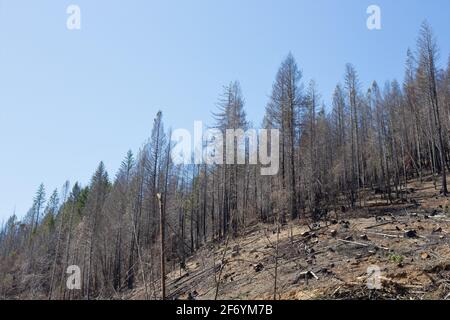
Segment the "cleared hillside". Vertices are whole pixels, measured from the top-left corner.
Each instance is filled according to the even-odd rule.
[[[448,200],[441,197],[430,181],[423,184],[415,183],[406,202],[389,205],[374,196],[364,209],[347,213],[337,220],[332,217],[313,226],[294,224],[285,225],[277,236],[276,227],[272,225],[257,224],[248,228],[245,235],[221,245],[209,244],[188,260],[186,269],[170,273],[167,278],[170,299],[214,299],[219,281],[218,299],[274,299],[275,272],[277,276],[277,299],[448,299],[450,291],[450,220]],[[381,290],[371,290],[367,288],[369,266],[377,266],[380,270]],[[129,295],[129,299],[144,299],[145,288],[141,287]]]

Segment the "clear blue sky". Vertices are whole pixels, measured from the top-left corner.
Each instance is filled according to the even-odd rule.
[[[38,0],[0,0],[0,221],[10,215],[16,206],[18,216],[22,217],[31,205],[34,193],[41,181],[46,185],[48,194],[67,180],[87,183],[100,160],[104,161],[112,176],[128,149],[137,150],[150,134],[153,117],[159,108],[163,110],[166,127],[191,128],[194,120],[209,121],[222,86],[235,79],[240,81],[244,92],[249,119],[259,125],[279,63],[291,50],[304,73],[305,81],[315,78],[325,102],[329,101],[334,86],[342,79],[345,62],[353,62],[365,87],[374,79],[382,83],[387,79],[402,78],[406,51],[409,46],[414,47],[420,23],[426,18],[435,30],[441,50],[441,64],[445,64],[450,50],[450,0],[328,0],[303,1],[299,0],[128,0]],[[382,8],[382,31],[369,31],[366,27],[366,8],[372,3]],[[82,28],[79,32],[66,29],[66,9],[72,3],[81,7]]]

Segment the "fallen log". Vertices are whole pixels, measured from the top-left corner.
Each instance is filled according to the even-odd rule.
[[[340,242],[346,243],[348,244],[352,244],[364,247],[369,247],[370,245],[362,243],[346,240],[340,239],[336,239]]]
[[[396,238],[403,238],[402,236],[398,235],[394,235],[388,234],[377,232],[367,232],[368,234],[381,236],[385,237]]]
[[[396,221],[388,221],[386,222],[385,222],[369,226],[364,229],[366,230],[371,229],[382,226],[394,223]]]
[[[305,272],[299,273],[296,277],[292,283],[293,284],[297,284],[302,280],[306,280],[313,278],[317,280],[319,280],[318,276],[313,272],[311,271],[307,271]]]
[[[338,241],[349,244],[352,244],[364,247],[368,247],[372,246],[376,248],[378,248],[384,250],[391,250],[388,248],[384,247],[373,244],[368,244],[357,242],[351,241],[340,239],[338,239]]]

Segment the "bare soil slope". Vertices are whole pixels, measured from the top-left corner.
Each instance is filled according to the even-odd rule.
[[[217,291],[217,299],[274,299],[276,274],[276,299],[450,299],[450,230],[449,199],[440,196],[429,179],[427,183],[410,185],[410,191],[406,201],[387,205],[385,201],[373,195],[363,209],[342,215],[337,219],[331,216],[328,221],[316,224],[312,230],[308,225],[292,224],[284,226],[278,235],[275,226],[258,224],[249,227],[245,235],[221,245],[210,244],[188,260],[186,269],[170,273],[167,278],[168,291],[171,299],[214,299]],[[142,287],[130,294],[130,299],[142,299],[145,295]],[[369,289],[367,283],[380,280],[381,288],[376,290]],[[371,270],[380,270],[377,278]]]

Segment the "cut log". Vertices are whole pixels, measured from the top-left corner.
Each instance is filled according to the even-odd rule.
[[[358,245],[358,246],[367,247],[373,246],[373,247],[388,251],[391,249],[384,247],[372,244],[359,243],[359,242],[350,241],[339,239],[338,240],[338,241],[349,244]]]
[[[388,221],[386,222],[380,223],[373,225],[369,226],[365,228],[366,230],[371,229],[382,226],[386,225],[391,224],[396,221]]]
[[[313,272],[311,271],[305,271],[307,272],[302,272],[298,274],[293,282],[293,284],[297,284],[302,280],[308,280],[313,278],[317,280],[319,280],[318,276]]]

